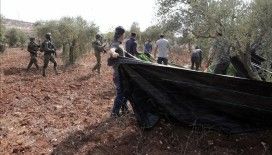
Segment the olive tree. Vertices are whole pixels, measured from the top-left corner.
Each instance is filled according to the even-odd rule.
[[[259,42],[262,42],[271,36],[267,35],[271,30],[271,1],[267,0],[256,0],[252,2],[246,2],[242,0],[157,0],[158,10],[158,15],[165,27],[169,30],[183,34],[186,38],[185,31],[193,34],[195,44],[200,44],[206,52],[209,50],[214,40],[215,34],[218,31],[222,32],[225,38],[229,40],[233,49],[235,49],[234,53],[240,58],[247,68],[250,75],[256,79],[260,79],[252,70],[250,63],[251,58],[249,53],[252,49],[253,45]]]
[[[91,41],[95,39],[95,34],[98,33],[99,29],[94,23],[89,23],[81,17],[71,18],[73,17],[64,17],[57,21],[37,22],[35,25],[37,34],[39,37],[43,37],[48,32],[52,33],[52,36],[57,47],[58,48],[62,48],[62,57],[66,64],[66,65],[73,64],[74,64],[77,59],[89,50],[91,45]]]

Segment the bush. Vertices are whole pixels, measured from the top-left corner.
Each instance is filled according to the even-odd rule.
[[[95,38],[96,33],[98,33],[98,28],[95,24],[91,23],[89,23],[81,17],[73,18],[68,17],[64,17],[58,21],[39,22],[35,24],[37,36],[44,39],[44,35],[49,32],[52,33],[52,37],[55,44],[57,48],[62,48],[63,59],[66,64],[74,64],[76,60],[90,49],[90,44]]]
[[[14,28],[11,29],[6,32],[6,33],[5,37],[10,48],[11,47],[20,47],[18,46],[22,47],[25,46],[26,40],[27,42],[27,37],[25,33],[22,31],[18,29]]]

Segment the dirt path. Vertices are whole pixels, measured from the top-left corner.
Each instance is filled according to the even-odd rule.
[[[52,63],[49,67],[48,72],[48,77],[45,78],[41,76],[41,72],[34,68],[28,73],[24,72],[28,62],[28,53],[19,49],[9,49],[1,56],[0,107],[0,154],[152,154],[156,155],[161,154],[263,154],[269,154],[272,140],[271,132],[265,132],[232,136],[224,135],[207,130],[171,125],[163,120],[152,131],[143,131],[137,127],[136,121],[132,114],[116,119],[113,119],[109,117],[114,97],[114,87],[112,83],[112,72],[110,68],[106,66],[106,56],[103,57],[102,72],[100,76],[90,72],[90,66],[94,65],[94,58],[92,54],[87,54],[75,66],[66,68],[62,64],[60,58],[57,59],[61,74],[57,76],[53,74]],[[39,58],[39,65],[43,64],[41,55]]]

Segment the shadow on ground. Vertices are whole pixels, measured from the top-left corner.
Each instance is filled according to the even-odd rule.
[[[77,131],[73,133],[57,145],[55,147],[52,154],[55,155],[86,154],[91,155],[96,154],[100,155],[123,154],[141,154],[158,155],[193,154],[271,154],[271,145],[272,137],[269,131],[260,133],[256,133],[235,135],[226,135],[213,131],[196,128],[185,128],[162,121],[154,129],[147,131],[143,130],[138,127],[132,113],[130,115],[115,119],[116,118],[110,118],[107,120],[98,124],[92,125],[80,131]]]

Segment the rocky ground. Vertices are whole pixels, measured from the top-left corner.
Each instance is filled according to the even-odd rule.
[[[94,57],[92,53],[87,54],[74,66],[66,67],[61,63],[61,58],[57,58],[59,66],[60,75],[53,75],[52,63],[49,67],[47,78],[41,77],[41,71],[38,71],[33,67],[29,73],[25,71],[29,59],[29,55],[25,50],[17,49],[8,49],[5,53],[1,55],[0,67],[1,71],[0,88],[0,154],[102,154],[141,154],[145,155],[186,154],[270,154],[270,147],[272,143],[272,136],[270,131],[265,131],[256,133],[235,135],[225,135],[220,133],[198,128],[178,125],[175,125],[163,120],[153,129],[148,131],[144,131],[138,127],[132,112],[129,114],[120,118],[110,118],[110,113],[115,93],[112,81],[112,72],[110,68],[106,66],[106,56],[103,56],[102,70],[102,74],[98,75],[90,71],[95,62]],[[182,54],[173,61],[180,64],[186,62],[188,55]],[[40,65],[42,64],[42,56],[40,55],[38,60]]]

